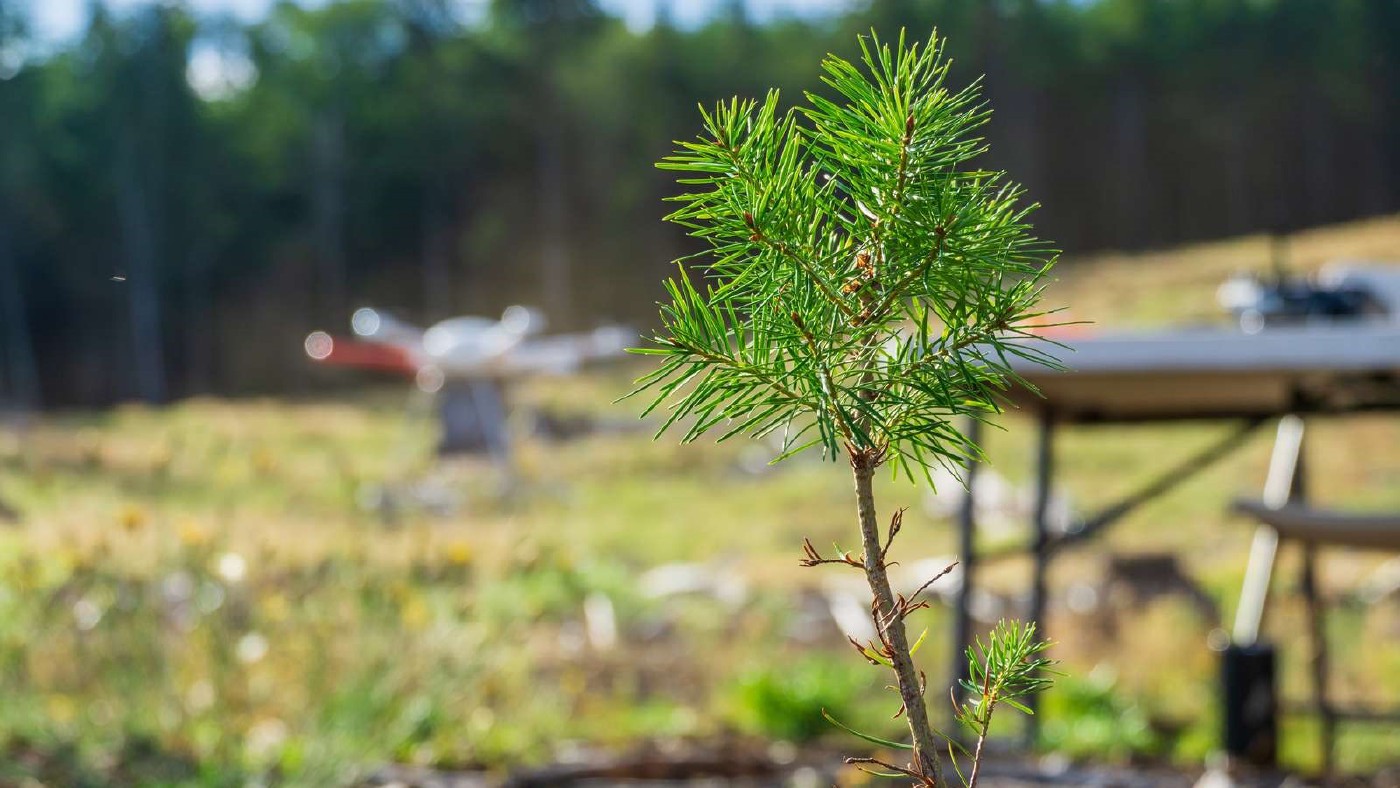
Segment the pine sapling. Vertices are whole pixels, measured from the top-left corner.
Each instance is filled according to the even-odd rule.
[[[890,550],[903,522],[898,509],[882,532],[876,506],[873,477],[882,466],[930,484],[933,466],[957,467],[981,453],[956,426],[966,418],[985,420],[999,411],[999,394],[1017,380],[1011,360],[1055,363],[1029,328],[1054,253],[1031,235],[1021,191],[1001,174],[971,165],[987,147],[976,134],[990,116],[976,83],[957,91],[947,85],[949,63],[935,37],[926,47],[900,39],[893,48],[873,36],[862,39],[859,65],[830,55],[822,63],[825,94],[807,93],[805,105],[783,111],[776,90],[760,101],[734,99],[702,111],[704,132],[657,166],[679,172],[686,189],[668,218],[708,244],[705,253],[680,260],[661,311],[661,328],[641,353],[659,356],[660,367],[642,378],[635,393],[650,392],[649,412],[665,404],[670,412],[661,430],[682,429],[684,442],[716,430],[720,438],[782,434],[780,460],[813,446],[850,464],[862,550],[824,555],[806,540],[803,565],[846,565],[862,571],[870,587],[876,641],[851,643],[865,660],[893,672],[911,742],[871,741],[912,751],[908,765],[850,759],[931,786],[943,785],[941,752],[959,745],[931,726],[905,620],[928,603],[921,596],[937,577],[908,597],[894,593],[888,575]],[[978,659],[972,697],[957,713],[979,742],[965,784],[974,782],[993,707],[1045,687],[1033,626],[1007,625],[994,630]],[[692,280],[687,263],[704,267],[700,286]]]

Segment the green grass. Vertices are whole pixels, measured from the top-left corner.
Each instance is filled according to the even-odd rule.
[[[871,733],[899,735],[884,675],[859,660],[835,631],[791,632],[798,598],[840,571],[798,568],[800,540],[856,542],[845,466],[803,457],[755,476],[755,446],[652,443],[646,430],[597,434],[571,443],[521,442],[518,491],[502,498],[489,467],[471,462],[432,466],[428,424],[406,418],[396,391],[343,403],[197,400],[166,408],[52,415],[0,439],[0,499],[23,513],[0,537],[0,783],[241,785],[250,780],[309,785],[342,783],[383,761],[502,765],[544,761],[564,741],[620,746],[641,737],[708,735],[731,729],[794,740],[830,733],[810,713],[828,705]],[[1197,763],[1215,743],[1214,655],[1205,647],[1213,622],[1170,600],[1114,621],[1116,637],[1095,616],[1056,611],[1048,626],[1070,679],[1047,700],[1047,742],[1072,753],[1115,758],[1156,755]],[[1231,616],[1251,531],[1224,504],[1262,484],[1271,437],[1261,432],[1239,454],[1128,518],[1101,542],[1069,554],[1055,566],[1056,588],[1097,581],[1104,551],[1173,550]],[[1256,239],[1133,258],[1111,257],[1070,263],[1049,297],[1102,324],[1149,323],[1207,312],[1218,275],[1249,261],[1262,265],[1264,244]],[[1222,424],[1067,430],[1061,446],[1065,485],[1082,511],[1104,504],[1224,433]],[[1319,422],[1309,429],[1314,498],[1353,509],[1400,507],[1400,422],[1389,416]],[[1397,613],[1390,605],[1342,612],[1332,620],[1336,650],[1336,688],[1343,699],[1400,700],[1400,655],[1386,645]],[[709,563],[745,578],[751,601],[736,609],[708,599],[651,600],[639,593],[635,578],[650,567],[676,561]],[[609,404],[627,385],[627,371],[528,386],[520,402],[626,422],[637,406]],[[466,495],[466,504],[446,517],[408,509],[390,526],[357,503],[363,487],[429,478]],[[1271,628],[1283,648],[1285,691],[1306,697],[1301,608],[1290,595],[1297,555],[1284,553]],[[1304,266],[1328,255],[1400,248],[1400,219],[1304,234],[1294,246]],[[951,553],[951,525],[924,514],[921,490],[887,479],[879,500],[910,507],[898,551],[907,558]],[[1029,476],[1031,429],[1014,415],[987,442],[998,471],[1022,483]],[[1340,750],[1346,768],[1372,767],[1400,750],[1400,732],[1348,728]],[[593,593],[612,599],[624,638],[610,651],[586,643],[582,601]],[[935,608],[922,623],[934,633],[919,658],[936,688],[946,673],[946,612]],[[1324,585],[1344,591],[1380,560],[1333,551],[1324,564]],[[1285,760],[1303,768],[1316,763],[1307,720],[1288,722]],[[1029,565],[1014,559],[987,569],[995,589],[1024,589]]]

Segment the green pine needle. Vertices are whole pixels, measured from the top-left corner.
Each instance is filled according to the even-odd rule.
[[[979,132],[989,116],[977,83],[955,90],[947,84],[948,64],[940,43],[888,46],[873,35],[862,39],[858,64],[830,55],[822,65],[828,95],[806,94],[806,105],[785,110],[776,90],[760,100],[733,99],[701,111],[704,132],[657,165],[677,172],[686,191],[669,199],[677,206],[668,218],[708,244],[708,253],[685,261],[667,285],[670,301],[661,305],[661,329],[643,352],[660,358],[660,368],[637,383],[656,407],[670,410],[660,431],[682,426],[685,442],[717,429],[720,441],[739,435],[795,434],[780,456],[817,444],[834,459],[843,448],[876,452],[912,478],[937,464],[952,465],[977,452],[954,427],[960,416],[985,419],[999,410],[1001,393],[1017,381],[1010,368],[1013,358],[1055,363],[1025,324],[1046,314],[1035,306],[1055,252],[1031,235],[1022,191],[1000,173],[981,170],[971,162],[986,149]]]

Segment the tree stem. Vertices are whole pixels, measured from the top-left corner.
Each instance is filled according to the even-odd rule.
[[[853,452],[851,460],[855,483],[864,553],[864,568],[868,583],[875,600],[878,617],[876,624],[891,652],[890,656],[913,742],[913,767],[936,785],[943,783],[938,760],[935,737],[928,720],[919,673],[913,663],[902,615],[897,609],[882,557],[881,541],[873,493],[873,477],[878,461],[870,452]]]
[[[991,709],[988,709],[988,713],[983,723],[977,739],[973,760],[967,786],[967,788],[975,788],[978,780],[984,747],[990,725],[991,713]]]

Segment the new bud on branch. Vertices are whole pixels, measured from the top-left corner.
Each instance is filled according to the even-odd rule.
[[[804,540],[802,565],[840,564],[861,569],[869,583],[876,641],[852,643],[868,662],[892,673],[911,741],[897,744],[859,734],[873,742],[907,748],[911,758],[903,765],[856,757],[849,762],[912,778],[919,785],[944,786],[942,753],[963,752],[970,770],[951,760],[962,783],[974,785],[993,708],[1047,685],[1034,626],[1003,624],[972,654],[979,683],[956,712],[975,748],[938,733],[929,723],[924,680],[906,633],[906,619],[928,605],[919,597],[943,572],[906,599],[890,589],[887,555],[904,519],[898,512],[881,538],[872,479],[881,465],[929,483],[935,464],[955,469],[981,452],[957,428],[963,418],[986,419],[1000,411],[999,393],[1016,381],[1010,358],[1055,364],[1047,346],[1023,327],[1043,314],[1037,306],[1054,251],[1031,235],[1021,189],[999,174],[967,165],[986,149],[977,132],[990,116],[975,84],[956,90],[947,85],[948,63],[935,36],[924,47],[901,36],[893,48],[872,35],[861,39],[859,64],[830,56],[822,63],[824,94],[808,93],[800,106],[785,109],[776,90],[761,101],[734,99],[702,112],[704,132],[657,166],[679,172],[688,191],[670,199],[679,205],[668,218],[708,245],[706,254],[679,261],[652,345],[635,352],[658,356],[661,364],[632,393],[651,392],[647,413],[664,406],[670,411],[660,431],[682,427],[685,442],[717,429],[719,437],[783,435],[781,458],[818,446],[828,458],[846,457],[852,471],[862,552],[826,558]]]

